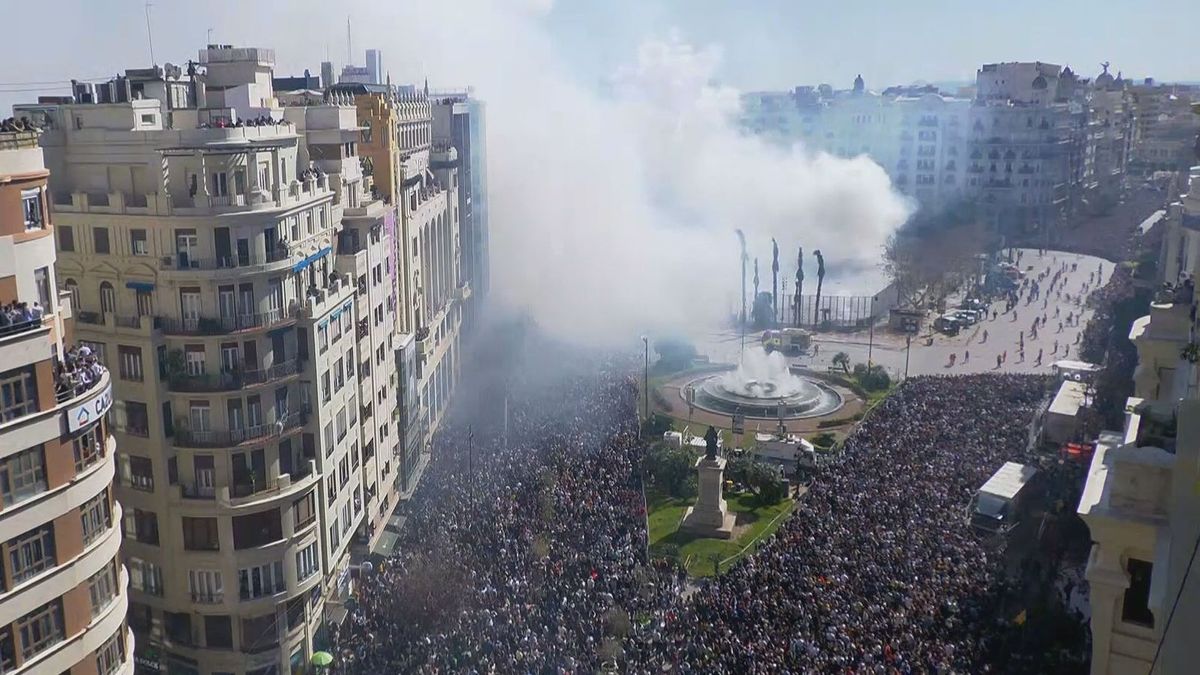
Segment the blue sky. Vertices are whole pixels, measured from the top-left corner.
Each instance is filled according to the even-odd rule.
[[[846,87],[860,71],[871,88],[916,81],[971,80],[979,63],[1001,60],[1039,60],[1068,64],[1087,76],[1099,72],[1099,62],[1107,60],[1128,76],[1176,80],[1200,79],[1199,0],[1011,0],[997,4],[960,0],[557,0],[538,20],[558,54],[584,83],[595,82],[631,58],[638,44],[647,37],[663,37],[677,29],[686,41],[721,47],[725,58],[718,75],[723,82],[741,89],[782,88],[801,83],[827,82]],[[299,73],[306,66],[317,72],[327,46],[337,62],[345,62],[345,16],[354,16],[356,61],[366,46],[382,46],[386,65],[400,79],[413,79],[424,71],[455,85],[472,80],[468,67],[438,72],[438,55],[405,53],[410,31],[424,28],[396,18],[399,5],[415,16],[444,17],[449,11],[458,22],[489,13],[472,11],[477,3],[545,6],[550,0],[264,0],[207,0],[157,0],[152,8],[157,60],[178,62],[194,55],[212,27],[216,41],[277,47],[279,73]],[[51,80],[101,76],[148,62],[143,2],[136,0],[44,0],[34,3],[0,0],[0,10],[22,18],[0,22],[0,111],[7,112],[12,102],[33,100]]]

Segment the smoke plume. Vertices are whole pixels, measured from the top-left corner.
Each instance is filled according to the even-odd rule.
[[[885,172],[867,158],[840,159],[801,148],[777,149],[743,133],[737,128],[738,91],[711,83],[721,56],[717,47],[695,47],[676,35],[651,37],[605,82],[581,81],[549,35],[544,15],[553,8],[551,0],[516,0],[506,3],[472,0],[452,3],[348,3],[355,18],[355,45],[381,47],[396,82],[428,75],[433,86],[471,83],[487,105],[487,139],[493,300],[501,306],[530,313],[542,327],[559,336],[595,344],[636,344],[638,333],[680,333],[723,325],[739,307],[740,266],[735,229],[745,230],[752,256],[760,256],[761,290],[771,290],[770,237],[780,240],[781,282],[793,279],[796,246],[804,246],[807,278],[815,282],[814,248],[823,250],[828,264],[827,292],[873,292],[880,287],[879,256],[883,241],[908,217],[908,202],[892,190]],[[316,22],[273,37],[284,69],[292,49],[310,61],[329,28]],[[329,8],[323,3],[304,3],[320,14]]]

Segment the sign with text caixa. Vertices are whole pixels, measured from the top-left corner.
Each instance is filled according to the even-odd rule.
[[[103,387],[98,396],[67,410],[68,429],[69,433],[73,433],[97,421],[112,407],[112,392],[111,381]]]

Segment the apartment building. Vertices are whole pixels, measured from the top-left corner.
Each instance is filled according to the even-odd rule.
[[[47,175],[36,131],[0,131],[0,324],[0,492],[0,671],[7,673],[70,673],[74,675],[132,674],[134,640],[125,623],[129,574],[119,557],[121,535],[117,525],[126,515],[112,494],[117,445],[107,418],[114,399],[111,373],[74,351],[71,300],[56,290],[54,228],[47,187]]]
[[[1147,315],[1135,320],[1129,336],[1138,350],[1134,395],[1127,400],[1124,429],[1100,434],[1078,510],[1090,529],[1093,545],[1086,572],[1090,587],[1093,674],[1108,675],[1191,672],[1192,668],[1191,631],[1200,619],[1200,585],[1194,573],[1196,544],[1200,536],[1200,416],[1200,378],[1195,351],[1198,340],[1194,280],[1200,268],[1200,171],[1193,170],[1187,195],[1169,209],[1160,264],[1170,285],[1157,292]]]
[[[1131,87],[1131,106],[1135,117],[1133,138],[1130,153],[1130,174],[1140,178],[1148,178],[1158,171],[1185,171],[1197,161],[1193,150],[1196,134],[1200,132],[1200,116],[1192,114],[1193,103],[1200,100],[1200,88],[1193,85],[1159,84],[1148,78],[1142,83]]]
[[[399,416],[403,433],[398,492],[411,491],[430,453],[433,436],[440,425],[460,372],[461,334],[464,301],[471,293],[462,275],[459,153],[452,140],[433,137],[431,96],[410,86],[394,88],[390,82],[380,88],[369,85],[339,85],[332,90],[354,95],[363,123],[371,128],[371,142],[363,144],[363,154],[371,160],[376,192],[397,208],[397,294],[400,300],[396,320],[398,334],[396,356],[399,376],[403,383],[399,393]]]
[[[487,192],[485,103],[474,97],[469,90],[435,92],[431,94],[433,133],[435,141],[454,147],[458,154],[458,208],[460,256],[464,304],[464,332],[469,336],[488,291],[490,271],[488,250],[489,232]]]
[[[19,107],[20,113],[49,124],[41,140],[53,171],[50,185],[58,233],[59,285],[73,297],[79,336],[114,372],[114,428],[118,443],[118,494],[125,506],[125,560],[131,571],[129,622],[138,635],[137,665],[144,672],[268,674],[304,667],[313,652],[325,646],[328,621],[338,619],[350,579],[350,549],[378,483],[363,466],[386,476],[397,432],[390,418],[395,384],[389,293],[380,265],[387,265],[386,214],[357,151],[363,132],[349,98],[282,107],[271,88],[274,53],[268,49],[210,45],[186,71],[172,66],[130,72],[92,91],[80,88],[72,99]]]
[[[923,209],[935,212],[947,208],[963,197],[967,186],[966,159],[971,100],[943,95],[933,87],[891,87],[879,93],[865,89],[859,79],[853,89],[825,94],[810,87],[801,87],[782,95],[772,92],[753,93],[744,97],[743,125],[775,143],[783,145],[798,143],[806,149],[826,152],[841,157],[869,156],[887,172],[898,191],[915,199]]]

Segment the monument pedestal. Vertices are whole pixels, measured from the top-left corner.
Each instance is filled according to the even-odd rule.
[[[723,472],[727,461],[720,456],[710,460],[703,456],[697,460],[695,465],[698,481],[698,496],[696,504],[686,510],[681,526],[681,530],[704,537],[728,539],[732,538],[736,517],[728,512],[727,504],[723,497]]]

